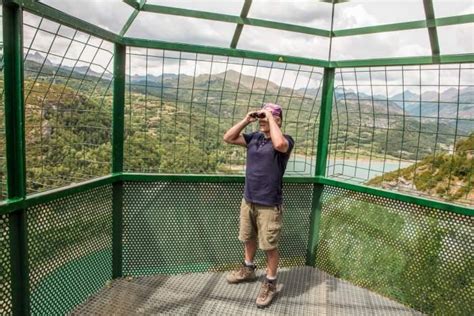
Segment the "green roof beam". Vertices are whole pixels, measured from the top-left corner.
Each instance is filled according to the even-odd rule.
[[[409,22],[388,24],[356,28],[337,30],[333,30],[333,37],[342,37],[349,36],[370,34],[387,32],[405,30],[424,28],[426,27],[426,20],[422,20],[416,21]]]
[[[132,5],[135,9],[131,14],[127,20],[127,21],[120,31],[119,36],[122,37],[124,36],[138,15],[140,11],[144,4],[145,4],[146,0],[140,0],[140,3],[137,3],[138,7],[137,5],[136,7]]]
[[[134,21],[135,19],[138,15],[140,11],[138,10],[134,10],[123,27],[122,28],[119,34],[119,36],[123,37],[126,33]]]
[[[236,48],[239,40],[240,38],[241,33],[243,29],[243,24],[238,24],[236,27],[231,43],[230,47],[232,48]],[[242,18],[246,18],[250,9],[252,1],[253,0],[245,0],[240,16]]]
[[[119,34],[116,34],[112,32],[34,0],[10,0],[24,7],[26,10],[54,21],[112,42],[120,42],[121,38],[129,28],[138,14],[140,10],[165,14],[192,17],[238,24],[235,32],[242,29],[243,25],[248,25],[267,28],[326,37],[337,37],[368,34],[424,28],[426,27],[431,28],[438,26],[443,26],[470,23],[474,23],[474,14],[470,14],[416,21],[373,26],[358,28],[329,31],[330,30],[319,29],[284,23],[258,19],[249,18],[241,16],[237,16],[163,6],[158,5],[146,4],[144,0],[137,1],[133,0],[124,0],[122,1],[136,9],[131,15]],[[237,44],[238,37],[234,32],[234,37],[231,44]],[[243,12],[246,6],[245,2],[243,10]],[[246,2],[252,2],[248,0]]]
[[[328,66],[328,61],[324,60],[273,54],[254,51],[208,46],[176,43],[161,41],[138,39],[134,38],[124,37],[122,40],[122,44],[129,46],[169,50],[217,55],[255,59],[258,59],[272,61],[306,65],[320,67],[324,67]]]
[[[312,35],[324,37],[330,37],[331,33],[329,30],[318,29],[296,25],[290,24],[271,21],[251,18],[244,18],[241,20],[245,23],[242,24],[248,25],[267,28],[276,29],[292,32]]]
[[[123,0],[123,2],[131,6],[137,10],[141,9],[140,8],[140,4],[135,0]]]
[[[290,24],[251,18],[243,18],[239,16],[215,13],[210,12],[193,10],[178,8],[149,4],[145,4],[142,9],[143,11],[171,15],[181,16],[202,19],[246,25],[249,25],[294,32],[315,35],[325,37],[329,37],[331,33],[327,30],[313,28]]]
[[[474,14],[465,14],[467,15],[462,15],[432,19],[414,21],[381,25],[357,28],[337,30],[333,31],[333,37],[338,37],[369,34],[407,30],[424,28],[428,27],[453,25],[470,23],[474,23]]]
[[[443,26],[454,25],[470,23],[474,23],[474,14],[468,14],[464,15],[452,16],[448,17],[436,18],[434,19],[436,27],[437,26]],[[429,22],[431,21],[426,21],[428,22],[428,26],[431,26]]]
[[[437,32],[436,25],[430,25],[432,26],[428,26],[428,30],[431,48],[433,57],[435,60],[439,60],[440,52],[439,42]],[[424,8],[426,19],[427,21],[431,20],[435,20],[435,15],[432,0],[423,0]]]
[[[368,34],[386,32],[434,27],[470,23],[474,23],[474,14],[470,14],[408,22],[388,24],[358,28],[329,31],[330,30],[319,29],[284,23],[258,19],[193,10],[184,9],[150,4],[146,4],[144,0],[137,1],[133,0],[123,0],[123,2],[131,6],[140,12],[140,10],[165,14],[191,17],[233,23],[240,25],[248,25],[262,27],[325,37],[337,37]],[[119,35],[112,32],[34,0],[10,0],[24,7],[26,10],[54,21],[79,30],[86,33],[114,42],[120,42],[120,38],[124,35],[136,17],[138,12],[134,11],[122,29]],[[234,35],[233,42],[237,40],[235,33]]]
[[[345,60],[335,61],[331,61],[330,64],[331,67],[341,68],[354,67],[367,67],[390,66],[415,65],[440,64],[457,63],[470,63],[474,62],[474,54],[454,54],[452,55],[440,55],[439,58],[433,58],[433,56],[400,57],[389,58],[367,59]]]

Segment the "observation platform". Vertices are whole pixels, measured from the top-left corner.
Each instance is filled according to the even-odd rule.
[[[204,4],[151,0],[96,1],[4,0],[0,16],[2,23],[0,86],[0,236],[0,315],[158,315],[399,315],[423,313],[429,315],[474,315],[474,115],[474,44],[472,40],[474,13],[469,1],[412,1],[375,4],[371,1],[272,1],[270,11],[264,1],[214,1]],[[281,292],[272,305],[262,311],[254,305],[260,283],[227,285],[224,274],[242,261],[242,244],[238,241],[239,209],[244,189],[245,148],[223,143],[224,132],[266,102],[281,104],[284,112],[282,130],[296,141],[284,177],[283,229],[279,246]],[[260,250],[254,259],[258,267],[264,267],[265,255]],[[257,123],[247,126],[245,132],[258,131]]]
[[[279,292],[271,305],[263,309],[256,308],[255,302],[260,286],[260,281],[234,285],[228,284],[224,272],[208,273],[196,273],[176,275],[160,275],[117,279],[108,284],[85,302],[72,311],[72,315],[132,315],[136,314],[211,315],[424,315],[416,311],[382,296],[334,277],[318,269],[307,267],[282,268],[279,273]],[[262,278],[265,272],[261,269],[258,275]]]

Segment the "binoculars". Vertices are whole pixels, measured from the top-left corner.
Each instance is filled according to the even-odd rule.
[[[254,112],[249,115],[253,118],[264,118],[266,117],[265,113],[261,112]]]

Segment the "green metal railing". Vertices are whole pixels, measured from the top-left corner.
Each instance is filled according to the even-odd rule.
[[[0,263],[1,272],[0,303],[1,313],[26,314],[67,313],[114,278],[130,275],[228,270],[238,265],[240,246],[236,240],[237,208],[243,186],[242,151],[231,156],[231,149],[217,144],[223,132],[257,103],[266,101],[282,103],[285,111],[285,131],[295,136],[297,146],[288,170],[296,165],[296,155],[304,156],[304,171],[285,178],[285,191],[287,195],[286,228],[282,241],[282,266],[311,265],[394,299],[428,314],[469,314],[472,297],[472,247],[473,211],[470,206],[429,199],[331,178],[330,170],[336,166],[331,158],[348,153],[348,131],[355,127],[356,141],[352,148],[358,155],[363,148],[361,106],[366,101],[375,108],[375,101],[388,104],[389,92],[384,100],[375,100],[376,91],[370,91],[368,100],[361,99],[364,88],[376,86],[370,77],[383,73],[382,90],[395,87],[386,76],[400,71],[402,78],[409,72],[456,71],[459,77],[472,71],[472,54],[372,61],[372,65],[460,63],[456,65],[404,68],[337,69],[333,68],[369,65],[371,61],[327,62],[252,52],[146,41],[122,38],[34,1],[3,1],[5,134],[8,196],[0,205]],[[92,148],[89,159],[74,155],[67,174],[54,173],[60,182],[40,186],[48,192],[33,193],[28,187],[28,167],[35,161],[46,170],[43,148],[49,151],[49,143],[43,139],[37,147],[27,145],[34,140],[32,129],[43,135],[44,111],[53,111],[59,131],[82,131],[67,138],[69,146],[77,144]],[[445,150],[450,153],[447,166],[454,172],[455,154],[473,155],[460,139],[467,140],[470,134],[459,129],[463,122],[469,126],[473,118],[460,115],[462,105],[459,91],[470,87],[459,79],[455,85],[458,95],[455,101],[436,100],[438,122],[443,119],[439,109],[445,103],[456,107],[455,131],[443,133],[436,129],[431,169],[437,168],[433,163]],[[89,71],[96,64],[101,70],[92,76],[74,70],[82,55],[70,59],[74,66],[64,75],[59,68],[49,73],[48,57],[61,60],[55,65],[66,65],[67,53],[55,55],[53,43],[58,40],[66,40],[97,52],[104,52],[106,61],[82,60]],[[182,170],[176,159],[211,161],[208,149],[215,150],[215,159],[224,161],[230,156],[231,174],[218,174],[216,166],[202,170],[185,164]],[[110,131],[101,143],[85,143],[77,137],[104,130]],[[104,49],[102,39],[90,41],[90,35],[62,33],[64,26],[72,26],[110,41]],[[70,125],[60,125],[58,106],[77,98],[78,102],[65,110]],[[469,16],[448,21],[434,18],[427,10],[429,23],[472,23]],[[213,19],[227,18],[241,25],[265,22],[219,15],[204,15]],[[344,76],[354,73],[356,101],[347,99],[352,86]],[[242,91],[244,67],[249,74],[250,89]],[[437,143],[443,135],[454,149],[442,149]],[[240,73],[230,87],[228,75],[233,68]],[[203,137],[196,147],[204,150],[193,152],[195,134]],[[35,64],[27,57],[36,52],[43,57]],[[169,165],[154,165],[156,157],[168,159]],[[368,127],[371,139],[380,128],[375,124]],[[132,79],[142,69],[145,83]],[[359,119],[349,111],[348,101],[352,101]],[[40,17],[23,13],[17,2]],[[175,69],[175,76],[166,77],[166,66]],[[387,29],[411,28],[416,25],[400,24]],[[177,10],[170,13],[193,15],[197,12]],[[160,6],[142,7],[148,10],[170,10]],[[438,94],[442,91],[443,83],[433,84]],[[77,177],[70,174],[76,167],[83,172]],[[23,45],[23,37],[31,36],[30,45]],[[264,25],[287,30],[284,24]],[[472,164],[467,179],[471,191]],[[148,152],[164,143],[163,151]],[[391,111],[380,116],[390,122]],[[385,135],[385,149],[393,145]],[[420,90],[425,86],[421,78],[416,85]],[[73,148],[66,146],[65,157],[71,154]],[[261,81],[263,88],[259,90],[254,84]],[[411,84],[401,82],[402,91]],[[184,146],[184,152],[176,156],[176,151]],[[448,188],[455,188],[457,184],[449,181]],[[49,37],[50,41],[43,41],[39,34]],[[201,87],[197,80],[201,75],[204,79]],[[371,162],[376,153],[369,149]],[[423,115],[413,115],[420,123]],[[200,73],[203,64],[210,69]],[[64,89],[54,93],[57,84]],[[353,32],[372,32],[369,28]],[[90,121],[79,120],[89,114]],[[33,148],[42,149],[32,156]],[[347,159],[343,158],[342,166],[347,167]],[[372,111],[371,122],[378,115]],[[418,142],[415,150],[424,149]],[[380,129],[388,133],[395,128]],[[408,117],[398,114],[406,123]],[[265,259],[259,254],[259,264]],[[405,136],[400,139],[402,149]]]

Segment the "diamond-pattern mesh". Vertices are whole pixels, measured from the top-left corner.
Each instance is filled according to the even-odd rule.
[[[317,267],[333,275],[382,294],[425,313],[443,315],[471,315],[474,310],[474,218],[453,213],[328,186],[324,188],[320,232],[320,241],[317,257]]]
[[[28,229],[29,269],[31,296],[31,313],[41,315],[65,314],[88,297],[106,284],[112,277],[112,185],[107,185],[46,203],[34,206],[28,210]]]
[[[302,267],[280,268],[278,275],[277,294],[274,298],[271,305],[264,309],[256,308],[255,303],[265,271],[261,269],[257,271],[260,281],[248,282],[236,285],[226,282],[226,272],[216,273],[192,273],[176,275],[165,275],[143,276],[117,279],[72,311],[70,315],[217,315],[243,315],[248,316],[305,315],[356,316],[364,315],[403,316],[417,316],[422,314],[389,299],[331,276],[317,269],[307,266]]]
[[[8,214],[0,215],[0,310],[0,314],[11,314],[12,307],[11,296],[10,256],[9,249],[10,249],[9,242],[9,227]]]
[[[238,238],[239,209],[243,190],[243,183],[151,183],[133,182],[124,184],[124,205],[123,270],[125,275],[146,275],[160,273],[176,273],[225,270],[233,268],[243,261],[243,248]],[[305,250],[307,242],[312,194],[312,184],[286,184],[284,188],[285,199],[282,237],[280,242],[281,266],[303,265],[305,261]],[[259,250],[256,260],[258,266],[265,267],[264,253]]]

